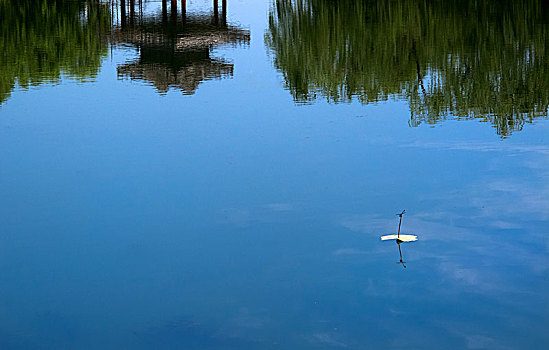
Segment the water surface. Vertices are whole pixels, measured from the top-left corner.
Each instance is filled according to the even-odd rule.
[[[0,123],[0,347],[4,349],[70,348],[201,349],[466,349],[545,349],[548,344],[549,188],[547,10],[540,2],[439,2],[418,6],[415,1],[342,2],[322,1],[230,1],[215,12],[210,1],[187,1],[185,13],[159,1],[127,2],[123,12],[119,3],[0,1]],[[401,231],[419,236],[418,242],[401,244],[406,269],[399,264],[398,245],[378,238],[396,231],[401,210],[406,209]]]

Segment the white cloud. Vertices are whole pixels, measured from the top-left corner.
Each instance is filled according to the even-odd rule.
[[[333,346],[337,347],[346,348],[348,347],[348,345],[341,341],[337,340],[336,335],[329,333],[315,333],[308,337],[310,342],[317,344]]]
[[[333,255],[339,256],[340,255],[361,255],[368,254],[368,252],[361,250],[353,248],[341,248],[343,249],[339,249],[333,252]]]
[[[265,205],[266,208],[275,211],[283,212],[286,211],[290,211],[294,210],[294,206],[290,203],[272,203]]]
[[[492,338],[480,335],[469,335],[471,336],[466,336],[466,340],[467,348],[470,349],[501,349],[502,347],[498,345],[496,341]]]
[[[488,152],[503,152],[510,153],[508,152],[523,153],[537,153],[545,155],[549,155],[549,147],[544,145],[524,145],[499,142],[447,142],[443,143],[429,142],[422,142],[419,141],[408,144],[402,146],[405,147],[433,148],[439,150],[460,150],[465,151]]]

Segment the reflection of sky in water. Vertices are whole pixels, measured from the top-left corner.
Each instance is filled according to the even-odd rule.
[[[216,49],[215,56],[230,58],[235,66],[233,79],[203,82],[192,97],[173,90],[162,96],[137,81],[117,81],[116,67],[136,54],[125,47],[114,51],[93,84],[62,83],[58,86],[14,92],[0,109],[0,193],[2,200],[0,223],[0,342],[1,348],[183,348],[218,349],[397,348],[541,349],[547,344],[548,188],[549,169],[546,120],[538,121],[502,141],[488,125],[473,121],[449,121],[434,127],[409,128],[407,104],[391,102],[365,106],[356,104],[296,106],[266,56],[263,40],[266,5],[241,0],[230,4],[229,14],[251,28],[251,47]],[[398,252],[395,242],[381,242],[378,236],[395,232],[399,220],[393,214],[405,208],[402,232],[417,234],[420,241],[401,245],[408,269],[397,266]]]

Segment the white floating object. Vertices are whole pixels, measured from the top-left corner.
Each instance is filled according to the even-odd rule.
[[[381,240],[394,240],[392,239],[398,240],[404,242],[409,242],[416,241],[418,240],[417,236],[413,235],[404,234],[396,235],[398,234],[393,234],[391,235],[387,235],[381,236]]]

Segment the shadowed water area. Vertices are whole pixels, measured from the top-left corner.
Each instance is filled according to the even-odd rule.
[[[540,1],[470,1],[196,0],[124,1],[0,0],[0,291],[0,349],[26,349],[546,349],[549,345],[549,213],[549,94],[548,7]],[[379,239],[395,233],[398,239]]]

